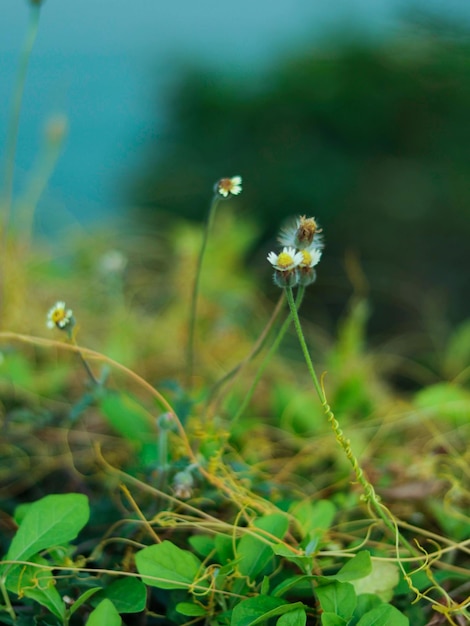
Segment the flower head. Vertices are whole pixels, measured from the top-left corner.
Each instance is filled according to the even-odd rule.
[[[242,180],[241,176],[235,176],[230,178],[223,178],[219,180],[216,184],[214,189],[215,193],[225,198],[231,195],[237,195],[241,193],[242,189]]]
[[[296,268],[303,260],[302,254],[293,247],[284,247],[282,251],[278,254],[274,252],[269,252],[267,259],[276,270],[283,272],[290,271]]]
[[[302,260],[298,267],[302,268],[312,268],[318,264],[321,258],[322,253],[320,249],[313,246],[309,248],[301,249],[300,252],[302,256]]]
[[[51,329],[55,327],[59,328],[60,330],[64,330],[68,327],[74,325],[75,321],[73,317],[73,313],[71,309],[66,309],[64,301],[58,301],[49,311],[47,315],[47,321],[46,323],[47,327]]]
[[[314,268],[317,265],[321,258],[321,250],[312,245],[310,248],[303,249],[300,251],[303,258],[297,270],[298,284],[305,287],[313,283],[316,279],[316,272]]]
[[[300,249],[304,249],[313,246],[319,249],[323,247],[322,237],[320,236],[321,230],[313,217],[308,218],[305,216],[301,216],[296,221],[294,226],[283,229],[279,238],[280,244],[287,246],[293,246]]]
[[[267,258],[275,270],[273,275],[273,279],[276,285],[282,288],[287,287],[292,287],[296,285],[298,281],[297,272],[297,268],[301,263],[303,258],[301,253],[292,247],[284,247],[282,251],[278,254],[270,252]]]

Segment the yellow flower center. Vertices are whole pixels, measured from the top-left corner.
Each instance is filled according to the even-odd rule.
[[[303,259],[301,265],[302,266],[306,267],[310,267],[310,265],[312,261],[312,257],[309,251],[307,250],[301,250],[302,255]]]
[[[66,318],[66,314],[64,309],[56,309],[52,312],[51,317],[52,321],[56,324],[57,324],[61,321],[62,321]]]
[[[230,178],[224,178],[219,181],[219,190],[222,192],[229,193],[231,192],[233,188],[233,184]]]
[[[277,262],[277,266],[283,269],[286,269],[294,263],[293,259],[290,254],[289,254],[285,252],[281,252],[278,257]]]

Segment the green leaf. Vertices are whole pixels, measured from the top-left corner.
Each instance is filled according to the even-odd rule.
[[[282,600],[269,596],[261,596],[252,597],[244,600],[235,606],[232,612],[231,622],[231,626],[253,626],[256,624],[262,623],[273,617],[299,609],[303,609],[304,605],[299,602],[293,604],[289,604]]]
[[[463,370],[467,367],[470,360],[470,320],[466,320],[454,330],[447,347],[445,353],[444,361],[446,373],[448,378],[454,378]]]
[[[310,555],[297,555],[290,549],[286,545],[282,544],[272,545],[272,549],[275,554],[283,557],[290,562],[295,564],[303,571],[308,573],[311,571],[313,563],[313,557]]]
[[[0,363],[0,373],[8,379],[11,384],[28,389],[34,388],[34,374],[30,362],[26,357],[19,353],[12,352],[6,354]]]
[[[278,607],[286,605],[286,601],[270,596],[257,596],[242,601],[233,608],[231,620],[231,626],[248,626],[250,625],[261,616]]]
[[[346,626],[348,623],[348,621],[334,613],[328,612],[324,612],[321,616],[321,622],[322,626]]]
[[[177,612],[181,614],[186,616],[191,617],[205,616],[207,613],[207,609],[199,605],[189,602],[180,602],[175,607]]]
[[[190,545],[197,553],[206,558],[215,550],[215,541],[214,537],[207,535],[193,535],[188,540]]]
[[[234,554],[232,537],[222,534],[218,534],[215,539],[215,545],[220,563],[223,564],[234,561]]]
[[[388,604],[381,604],[381,605],[371,610],[362,617],[357,624],[357,626],[392,626],[409,626],[409,619],[394,607]]]
[[[470,410],[470,394],[467,390],[452,384],[443,382],[427,387],[415,395],[415,405],[426,415],[438,418],[441,420],[447,418],[457,425],[468,423],[468,417]]]
[[[335,581],[328,584],[318,586],[315,590],[316,595],[324,612],[332,613],[347,620],[350,619],[356,606],[357,599],[352,583]]]
[[[146,605],[147,593],[145,585],[139,580],[133,577],[124,577],[116,580],[104,589],[101,590],[94,599],[97,603],[106,598],[112,601],[113,604],[119,613],[135,613],[144,610]]]
[[[374,608],[382,604],[382,602],[378,596],[373,594],[364,593],[357,596],[357,604],[354,612],[351,626],[357,626],[357,623],[361,617],[370,611]]]
[[[271,595],[279,597],[291,590],[301,585],[305,588],[305,583],[306,583],[315,579],[315,576],[305,575],[299,575],[287,578],[282,581],[272,590]],[[311,582],[310,583],[311,588]]]
[[[290,512],[296,519],[302,538],[308,537],[312,539],[312,535],[322,535],[330,528],[336,513],[336,506],[329,500],[320,500],[314,503],[306,500],[296,503],[290,508]]]
[[[86,626],[121,626],[122,622],[119,614],[113,604],[109,599],[104,599],[90,614],[86,623]]]
[[[124,437],[134,443],[144,444],[150,440],[155,440],[157,430],[154,418],[138,403],[131,397],[122,393],[112,392],[108,392],[101,401],[100,406],[103,413],[112,427]]]
[[[45,568],[37,567],[33,565],[16,565],[9,570],[6,580],[6,586],[9,591],[20,596],[25,596],[32,599],[46,608],[54,615],[62,621],[65,615],[66,609],[65,605],[55,586],[55,581],[49,567]],[[30,560],[40,565],[49,565],[47,561],[41,557],[34,555]]]
[[[363,579],[371,574],[373,567],[369,551],[361,551],[345,564],[334,577],[337,580],[343,582],[347,582],[359,579]],[[394,583],[397,584],[398,580]],[[379,562],[375,562],[376,565]]]
[[[70,615],[72,615],[90,598],[96,594],[100,591],[102,591],[102,587],[94,587],[85,591],[71,606],[69,610]]]
[[[240,558],[239,569],[242,576],[247,576],[254,580],[262,571],[273,557],[273,550],[270,544],[250,534],[245,534],[239,541],[237,549],[237,557]],[[282,540],[288,528],[288,519],[285,515],[279,514],[273,514],[258,519],[254,523],[255,528],[262,530]],[[265,537],[264,533],[259,534]]]
[[[306,614],[305,609],[301,608],[297,608],[286,613],[279,618],[277,622],[277,626],[305,626],[306,622]]]
[[[187,589],[199,576],[202,569],[202,564],[194,554],[178,547],[168,541],[163,541],[162,543],[147,547],[136,553],[135,558],[137,569],[142,578],[143,582],[147,585],[163,589]]]
[[[435,498],[426,503],[432,513],[438,521],[440,525],[444,530],[447,536],[452,536],[454,540],[460,541],[468,538],[468,519],[462,516],[462,515],[458,508],[454,509],[449,502]]]
[[[66,494],[62,495],[49,495],[31,504],[26,513],[5,557],[6,560],[27,560],[33,555],[46,548],[67,542],[75,538],[88,521],[89,517],[89,507],[87,497],[82,494]]]
[[[372,561],[370,572],[368,575],[357,580],[351,580],[357,595],[364,594],[373,594],[377,596],[384,602],[389,602],[393,596],[393,591],[399,582],[399,570],[396,564],[382,561]]]

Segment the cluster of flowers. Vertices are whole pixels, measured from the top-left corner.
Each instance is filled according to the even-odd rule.
[[[284,247],[280,253],[270,252],[267,258],[274,268],[273,278],[276,285],[282,288],[297,286],[308,286],[316,280],[316,272],[314,268],[320,261],[323,247],[321,232],[315,219],[311,217],[301,216],[297,220],[294,226],[284,229],[281,233],[279,240]]]

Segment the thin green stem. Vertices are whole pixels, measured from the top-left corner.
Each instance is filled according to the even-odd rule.
[[[82,352],[77,352],[78,356],[84,367],[89,377],[94,385],[99,386],[100,384],[96,377],[94,375],[88,363],[81,353]]]
[[[204,256],[206,251],[209,234],[214,220],[216,210],[219,200],[218,194],[213,199],[211,203],[203,235],[203,239],[200,250],[197,262],[196,271],[191,298],[189,324],[187,350],[187,372],[186,377],[187,387],[188,391],[191,387],[194,368],[194,356],[195,328],[197,316],[197,309],[200,281]]]
[[[96,386],[100,386],[100,383],[93,373],[90,366],[88,362],[80,351],[77,351],[77,355],[89,377],[92,383]],[[73,326],[70,326],[67,334],[72,345],[77,346],[77,343],[74,336],[73,330]]]
[[[11,619],[15,622],[16,620],[16,615],[13,607],[10,600],[6,586],[5,582],[7,578],[3,577],[0,580],[0,590],[5,604],[3,608],[9,615]]]
[[[268,336],[276,321],[285,303],[285,298],[281,296],[271,316],[248,355],[213,385],[209,393],[205,403],[205,414],[213,414],[217,407],[221,396],[221,390],[229,382],[233,383],[244,367],[256,357],[262,349]]]
[[[350,440],[345,437],[342,430],[329,405],[323,387],[316,374],[305,339],[300,322],[291,287],[285,289],[286,296],[300,344],[307,366],[310,375],[324,410],[326,416],[333,430],[335,437],[351,464],[357,481],[363,489],[365,499],[385,525],[411,554],[415,554],[416,552],[412,545],[399,533],[397,526],[392,515],[386,507],[381,504],[373,486],[367,479],[360,464],[351,447]]]
[[[253,381],[238,410],[231,420],[231,427],[238,421],[245,411],[264,372],[267,366],[278,349],[293,319],[292,313],[291,312],[283,323],[275,339],[254,377]],[[305,287],[300,287],[297,296],[295,304],[296,310],[300,307],[305,291]]]

